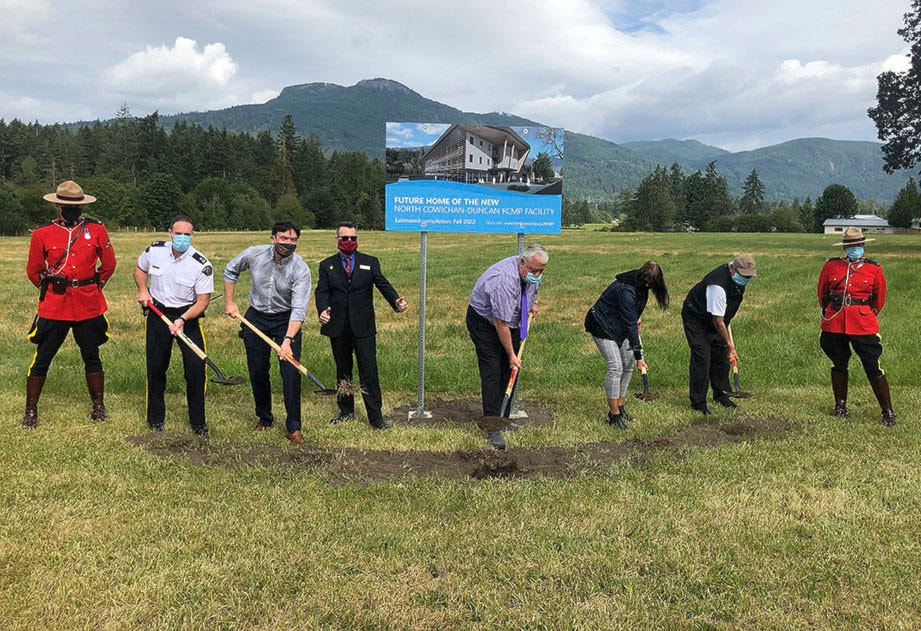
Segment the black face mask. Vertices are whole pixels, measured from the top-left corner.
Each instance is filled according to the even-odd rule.
[[[290,256],[296,249],[297,245],[292,243],[285,243],[275,242],[275,251],[279,256],[284,257]]]
[[[82,213],[82,208],[79,206],[61,206],[61,216],[66,224],[73,225],[79,221]]]

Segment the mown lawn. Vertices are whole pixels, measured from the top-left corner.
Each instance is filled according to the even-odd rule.
[[[567,231],[540,240],[552,253],[541,291],[543,310],[526,348],[521,397],[553,409],[556,422],[507,435],[511,451],[604,443],[653,446],[700,421],[687,407],[687,355],[679,316],[682,297],[706,272],[743,250],[755,253],[759,270],[734,325],[743,389],[756,392],[735,416],[718,411],[716,421],[780,419],[790,422],[787,430],[739,442],[661,451],[560,477],[528,476],[506,479],[448,479],[433,475],[362,476],[294,457],[280,427],[256,437],[249,386],[209,387],[206,401],[211,439],[196,448],[211,460],[148,450],[125,438],[144,435],[144,328],[131,277],[137,255],[157,234],[113,234],[120,267],[107,289],[112,340],[102,348],[111,423],[92,424],[78,350],[70,339],[54,362],[39,408],[41,425],[28,433],[20,425],[31,346],[25,339],[38,294],[24,277],[27,238],[4,238],[0,261],[0,477],[0,627],[12,629],[135,628],[172,629],[695,628],[920,628],[921,446],[916,420],[921,400],[921,338],[916,334],[921,243],[916,236],[882,236],[866,250],[883,263],[891,291],[881,318],[887,372],[900,425],[887,430],[857,361],[851,367],[850,420],[832,419],[828,363],[818,346],[819,312],[813,291],[822,262],[842,250],[822,235],[689,234],[657,235]],[[640,420],[626,433],[604,425],[603,361],[582,326],[585,311],[614,275],[653,257],[663,265],[674,302],[668,312],[647,311],[643,332],[656,402],[629,405]],[[515,236],[436,234],[428,238],[427,400],[478,398],[475,356],[463,323],[468,293],[483,268],[516,250]],[[386,413],[416,402],[419,274],[419,235],[362,232],[360,248],[380,257],[385,273],[412,306],[394,315],[378,297],[379,356]],[[403,425],[383,433],[369,430],[360,403],[356,422],[330,427],[335,403],[304,390],[304,435],[310,447],[338,450],[470,452],[487,448],[473,424]],[[218,298],[205,321],[208,352],[226,375],[246,375],[242,345]],[[193,241],[220,269],[244,246],[267,241],[267,234],[202,233]],[[185,445],[190,439],[178,353],[174,353],[167,396],[167,435]],[[303,363],[324,381],[335,381],[330,348],[313,318],[306,326]],[[335,250],[332,231],[304,233],[298,250],[312,267]],[[252,461],[240,456],[249,449],[279,457]]]

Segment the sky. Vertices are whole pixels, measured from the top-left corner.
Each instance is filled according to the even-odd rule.
[[[897,35],[910,0],[441,0],[159,0],[0,0],[0,118],[47,124],[112,118],[123,104],[136,116],[210,110],[270,100],[288,85],[321,82],[350,86],[361,80],[381,77],[397,81],[425,97],[470,112],[505,112],[619,143],[670,138],[695,140],[738,152],[805,137],[876,141],[876,129],[865,110],[875,104],[878,73],[908,68],[908,45]]]

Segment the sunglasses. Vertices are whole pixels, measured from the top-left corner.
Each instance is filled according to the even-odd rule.
[[[349,235],[351,236],[342,236],[338,237],[339,240],[346,241],[357,241],[358,236]]]

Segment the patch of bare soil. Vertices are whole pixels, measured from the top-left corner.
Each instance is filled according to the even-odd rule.
[[[484,444],[482,449],[467,451],[377,451],[346,448],[320,448],[304,444],[297,447],[282,445],[238,445],[167,432],[153,433],[127,437],[127,441],[162,457],[187,458],[196,465],[234,468],[249,465],[296,467],[325,473],[332,482],[382,479],[407,476],[428,476],[452,479],[525,478],[537,476],[560,478],[596,473],[623,461],[642,467],[654,453],[673,453],[677,459],[686,457],[688,448],[703,448],[744,442],[789,431],[797,427],[793,421],[777,417],[759,418],[745,416],[726,421],[705,420],[683,428],[673,434],[649,439],[632,439],[616,442],[591,443],[575,447],[514,448],[504,452],[496,452]],[[431,419],[418,419],[417,424],[484,421],[475,414],[480,410],[478,401],[441,401],[426,407],[434,413]],[[530,417],[520,424],[552,423],[553,419],[547,410],[534,404],[522,405]],[[403,422],[398,420],[401,410],[395,410],[392,420],[404,424],[407,410],[402,411]],[[470,405],[474,406],[474,415],[465,417],[457,412],[470,411]]]
[[[391,424],[399,425],[442,427],[451,423],[464,424],[475,423],[485,431],[499,431],[506,428],[508,420],[497,417],[483,417],[480,399],[468,399],[447,400],[437,399],[425,403],[424,408],[432,416],[422,417],[417,415],[409,420],[408,413],[417,409],[416,405],[396,408],[387,419]],[[526,417],[512,419],[514,422],[522,427],[533,426],[553,426],[554,418],[551,410],[540,403],[522,400],[519,404],[519,410],[525,413]]]

